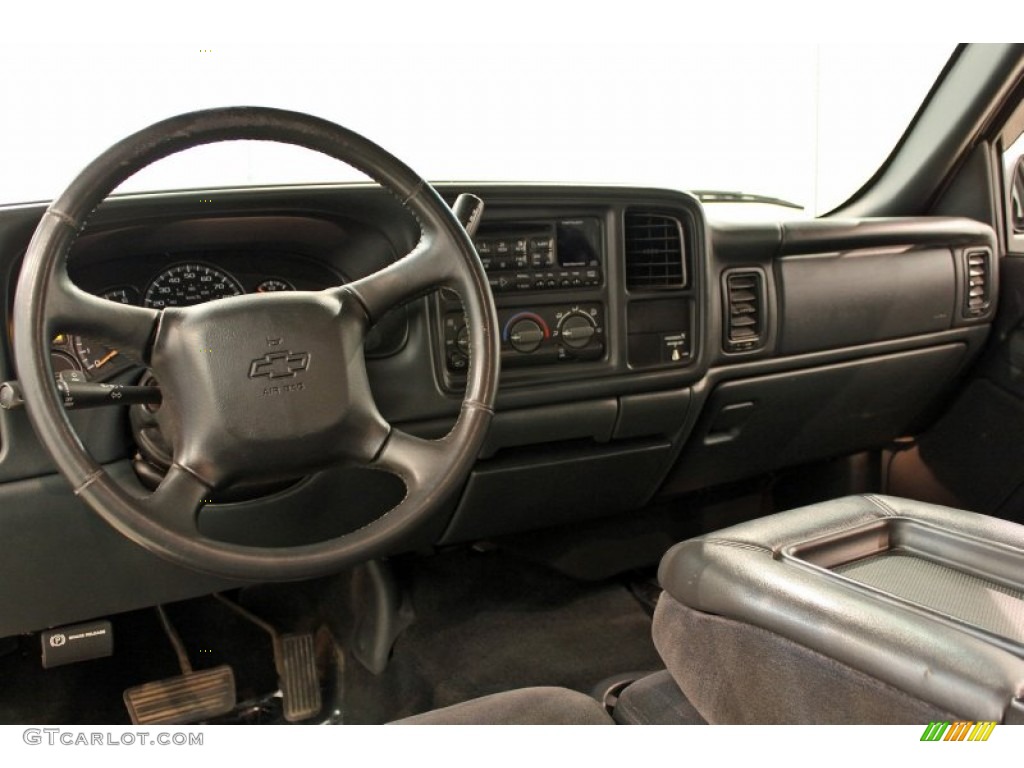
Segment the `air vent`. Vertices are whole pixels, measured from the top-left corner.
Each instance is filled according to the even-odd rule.
[[[991,305],[991,253],[986,250],[974,250],[965,252],[967,287],[964,298],[964,313],[966,317],[977,317],[987,313]]]
[[[758,349],[764,344],[766,323],[765,322],[764,275],[758,270],[734,270],[726,273],[723,284],[725,313],[724,322],[724,347],[727,352],[746,352]]]
[[[629,212],[625,218],[625,245],[627,285],[630,289],[678,289],[686,286],[686,273],[684,261],[683,232],[680,222],[676,218],[650,213]]]

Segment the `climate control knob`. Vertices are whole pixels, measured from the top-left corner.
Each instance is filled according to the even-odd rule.
[[[596,333],[596,325],[592,318],[587,315],[575,312],[566,316],[559,326],[559,335],[564,346],[573,349],[582,349],[588,345]]]
[[[514,321],[507,329],[507,337],[511,346],[520,353],[529,353],[538,349],[545,337],[545,331],[537,321],[529,318],[523,318]]]

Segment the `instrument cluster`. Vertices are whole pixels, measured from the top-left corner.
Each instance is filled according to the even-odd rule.
[[[185,307],[238,295],[297,290],[321,290],[344,282],[344,278],[334,270],[315,260],[297,254],[277,252],[227,251],[207,253],[169,253],[95,261],[69,261],[69,273],[73,281],[85,290],[106,300],[158,309]],[[70,370],[83,371],[89,380],[104,381],[140,364],[99,340],[83,336],[60,334],[52,342],[51,359],[55,373]]]

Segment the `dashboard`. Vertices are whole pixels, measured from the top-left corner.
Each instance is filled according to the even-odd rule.
[[[456,544],[631,513],[663,500],[803,464],[879,448],[924,427],[986,342],[999,294],[993,230],[967,219],[822,220],[789,224],[709,225],[699,201],[686,193],[642,188],[445,184],[437,188],[448,202],[469,191],[487,203],[475,241],[496,304],[501,338],[501,381],[490,432],[464,487],[404,543],[408,550]],[[416,221],[392,198],[373,186],[345,185],[124,196],[101,205],[68,257],[68,273],[80,287],[106,299],[162,308],[282,290],[315,291],[371,274],[413,250],[420,236]],[[6,535],[0,554],[32,593],[40,562],[60,564],[46,578],[71,585],[100,559],[111,583],[86,599],[69,587],[69,605],[43,617],[30,601],[0,626],[0,634],[211,592],[224,584],[177,568],[138,551],[81,509],[36,440],[23,411],[0,411],[0,508]],[[458,414],[466,379],[468,328],[458,295],[440,289],[388,313],[371,331],[365,344],[369,382],[381,415],[404,430],[427,439],[446,435]],[[293,544],[340,535],[386,512],[402,495],[401,483],[385,473],[342,469],[238,494],[205,506],[200,521],[215,538],[258,545]],[[141,406],[70,412],[69,417],[90,452],[126,484],[154,485],[170,451]],[[75,368],[96,382],[140,383],[147,372],[100,339],[58,336],[52,346],[54,369]],[[0,211],[0,267],[7,271],[9,318],[18,263],[43,208],[29,206]],[[9,339],[0,339],[0,378],[13,380]],[[20,512],[38,506],[39,483],[46,487],[46,518]],[[129,579],[138,589],[117,589]]]

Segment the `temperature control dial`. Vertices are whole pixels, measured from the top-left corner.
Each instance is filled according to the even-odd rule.
[[[550,336],[550,331],[542,318],[532,313],[522,313],[511,318],[506,325],[503,335],[513,349],[520,353],[530,353],[536,351],[544,340]]]

